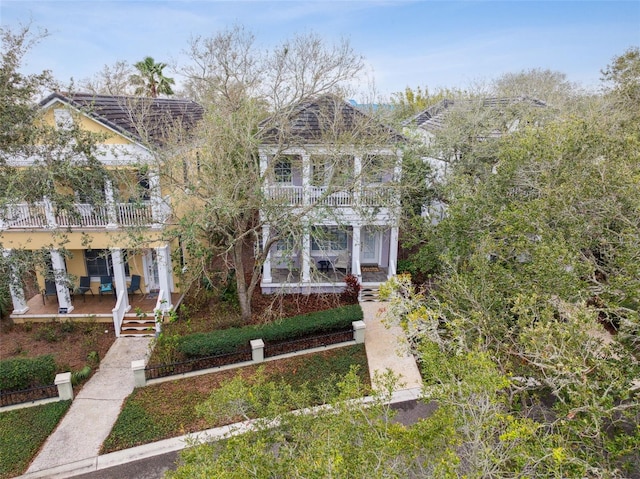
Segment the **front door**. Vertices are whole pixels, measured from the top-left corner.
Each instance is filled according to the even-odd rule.
[[[150,249],[145,252],[143,259],[145,271],[145,280],[147,291],[155,290],[159,290],[159,277],[157,257],[155,249]]]
[[[362,265],[373,264],[378,265],[380,258],[380,249],[379,232],[373,229],[363,227],[361,231],[361,247],[360,262]]]

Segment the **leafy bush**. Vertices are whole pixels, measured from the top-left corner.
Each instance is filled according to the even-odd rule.
[[[359,294],[361,287],[357,277],[351,274],[345,275],[345,289],[342,294],[342,299],[351,304],[356,304],[359,298]]]
[[[45,325],[38,329],[34,334],[34,338],[39,341],[45,341],[51,343],[58,342],[60,338],[57,329],[52,325]]]
[[[56,368],[55,360],[52,355],[45,355],[34,358],[11,358],[0,361],[0,390],[20,390],[42,385],[49,385],[54,383]]]
[[[177,346],[179,351],[189,357],[210,356],[235,352],[244,346],[248,346],[250,340],[261,338],[266,342],[272,342],[299,338],[342,330],[351,327],[351,322],[363,319],[362,311],[359,305],[351,305],[329,310],[291,317],[276,323],[258,326],[249,326],[241,328],[233,328],[206,333],[191,334],[180,339]]]
[[[0,414],[0,451],[4,451],[0,456],[0,479],[9,478],[23,473],[44,442],[56,426],[71,404],[71,401],[59,401],[53,403],[27,408],[4,412]]]

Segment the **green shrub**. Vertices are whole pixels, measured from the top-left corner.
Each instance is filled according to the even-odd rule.
[[[230,353],[234,352],[248,344],[250,340],[261,338],[266,342],[271,342],[294,339],[312,335],[332,332],[346,329],[350,327],[352,322],[362,319],[362,311],[359,305],[351,305],[343,307],[287,318],[279,322],[258,326],[249,326],[241,328],[233,328],[206,333],[198,333],[181,338],[177,346],[179,351],[189,357],[199,357]]]
[[[59,335],[57,329],[52,325],[45,325],[38,329],[34,334],[34,338],[39,341],[45,341],[51,343],[60,341]]]
[[[20,390],[42,385],[49,385],[54,383],[56,368],[55,359],[50,355],[45,355],[34,358],[11,358],[0,361],[0,390]]]
[[[87,380],[90,375],[92,370],[90,366],[86,365],[82,369],[77,371],[73,371],[71,377],[71,381],[74,386],[78,385]]]

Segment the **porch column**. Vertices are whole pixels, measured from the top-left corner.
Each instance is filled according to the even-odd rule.
[[[50,254],[51,256],[52,265],[56,286],[59,308],[66,308],[68,314],[74,309],[72,304],[69,289],[69,281],[68,281],[64,258],[58,250],[51,250]]]
[[[118,248],[110,249],[114,276],[116,296],[117,298],[123,296],[124,309],[128,312],[131,308],[128,299],[126,277],[123,253],[122,249]]]
[[[310,234],[308,228],[305,228],[302,237],[302,282],[307,283],[311,282],[311,244],[310,246],[311,240]]]
[[[301,155],[302,159],[302,177],[303,199],[303,205],[309,205],[311,202],[311,187],[312,165],[311,159],[309,153],[305,152]]]
[[[113,229],[118,228],[117,213],[112,182],[108,178],[105,182],[105,199],[107,214],[107,219],[108,223],[106,227],[109,229]]]
[[[160,178],[158,173],[154,171],[149,171],[148,175],[152,214],[152,228],[158,228],[162,227],[163,217],[163,209],[160,187]]]
[[[163,309],[167,310],[172,308],[171,299],[172,284],[171,277],[171,260],[170,247],[167,243],[165,246],[156,248],[156,252],[158,268],[159,284],[160,290],[163,291],[168,301],[163,304]]]
[[[360,259],[361,241],[361,225],[353,225],[352,234],[352,265],[351,269],[352,273],[361,281]]]
[[[388,278],[390,278],[396,274],[397,269],[398,247],[398,243],[399,227],[395,226],[391,228],[389,251],[389,257]]]
[[[271,255],[270,251],[267,251],[262,270],[263,270],[262,279],[263,283],[272,283],[271,264]],[[263,225],[262,230],[262,246],[264,250],[270,237],[270,225]]]
[[[10,292],[12,299],[14,309],[13,310],[13,314],[25,314],[30,309],[27,305],[23,287],[17,268],[14,264],[10,264],[10,272],[11,270],[9,281]],[[3,249],[3,257],[10,263],[11,249]]]

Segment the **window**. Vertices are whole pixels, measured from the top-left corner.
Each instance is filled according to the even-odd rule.
[[[113,266],[110,251],[105,249],[95,249],[93,250],[86,250],[84,251],[87,270],[87,275],[92,277],[109,276],[113,276]],[[125,276],[130,276],[130,274],[126,250],[123,255],[125,271]]]
[[[147,201],[151,199],[150,182],[148,174],[148,171],[139,171],[137,179],[138,185],[139,194],[141,199]]]
[[[384,181],[385,169],[390,163],[386,157],[374,155],[366,155],[363,166],[364,177],[368,183],[381,183]]]
[[[312,169],[311,184],[317,187],[321,186],[325,186],[327,181],[327,165],[325,157],[313,157],[312,160]]]
[[[318,227],[313,229],[312,236],[312,251],[343,251],[348,249],[348,239],[347,232],[336,227]]]
[[[332,181],[334,185],[348,187],[352,185],[354,180],[354,156],[341,156],[333,159],[332,172]]]
[[[292,183],[292,163],[290,158],[284,158],[276,161],[274,165],[274,176],[277,183]]]

